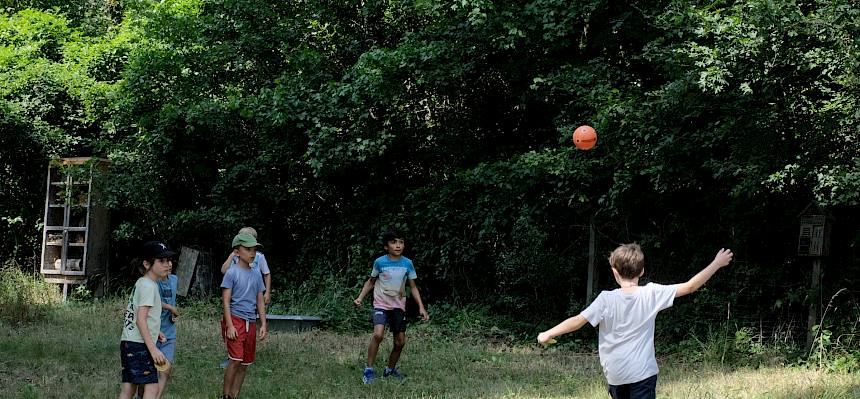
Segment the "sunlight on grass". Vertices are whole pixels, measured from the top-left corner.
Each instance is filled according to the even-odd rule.
[[[322,331],[295,333],[273,333],[267,341],[259,343],[257,361],[250,369],[242,394],[246,398],[542,398],[608,398],[596,355],[530,346],[509,346],[471,342],[441,334],[428,325],[417,325],[409,331],[407,345],[399,365],[408,378],[403,383],[382,379],[366,387],[360,381],[369,334],[348,335]],[[68,303],[43,323],[17,328],[0,325],[0,391],[22,398],[115,397],[119,389],[119,339],[124,301],[113,300],[94,304]],[[860,376],[824,373],[796,368],[775,368],[726,370],[686,364],[674,364],[670,359],[663,362],[658,388],[658,398],[859,398]],[[226,353],[219,337],[218,318],[204,313],[193,317],[180,318],[175,372],[165,398],[215,398],[220,394],[223,374],[217,365]],[[383,366],[391,347],[391,339],[386,337],[376,363],[377,371]]]
[[[662,380],[658,384],[658,392],[666,397],[675,398],[693,397],[700,398],[851,398],[860,398],[860,375],[843,375],[791,367],[787,368],[770,368],[730,370],[706,369],[683,370],[673,369],[661,376]]]

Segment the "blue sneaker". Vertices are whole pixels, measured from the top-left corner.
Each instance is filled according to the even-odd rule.
[[[374,380],[375,376],[374,370],[370,367],[366,367],[364,370],[362,379],[364,383],[365,384],[369,384]]]
[[[391,376],[395,377],[398,381],[403,381],[405,377],[405,376],[401,374],[397,368],[388,368],[386,367],[383,373],[383,377],[387,377]]]

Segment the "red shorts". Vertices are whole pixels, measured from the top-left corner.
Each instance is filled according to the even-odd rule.
[[[256,326],[255,321],[248,321],[231,314],[231,321],[238,334],[236,339],[227,339],[227,326],[222,317],[221,324],[222,337],[227,345],[228,358],[232,360],[241,362],[242,365],[248,365],[252,364],[255,358],[256,342]]]

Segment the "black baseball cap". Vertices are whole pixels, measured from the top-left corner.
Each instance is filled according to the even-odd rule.
[[[142,254],[145,259],[154,259],[169,258],[175,255],[175,252],[171,251],[163,242],[159,241],[149,241],[143,244],[143,249]]]

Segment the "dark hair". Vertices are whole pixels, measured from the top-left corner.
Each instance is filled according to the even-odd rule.
[[[403,235],[397,230],[395,229],[391,229],[382,234],[382,237],[381,235],[383,245],[385,245],[389,243],[387,242],[393,241],[397,239],[403,239]]]
[[[156,258],[136,258],[131,261],[131,267],[136,271],[142,275],[144,275],[147,273],[147,269],[143,265],[144,261],[150,264],[150,268],[155,262]]]

